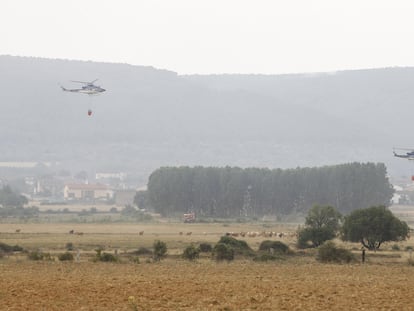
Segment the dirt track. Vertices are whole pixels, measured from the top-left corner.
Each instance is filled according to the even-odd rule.
[[[149,263],[133,264],[116,264],[83,262],[79,263],[55,262],[15,262],[6,259],[0,261],[0,310],[134,310],[128,298],[135,301],[138,310],[344,310],[414,310],[412,291],[414,287],[414,268],[406,265],[326,265],[314,263],[278,263],[260,264],[247,261],[220,264],[207,260],[196,263],[190,263],[179,260],[167,260],[158,264]]]

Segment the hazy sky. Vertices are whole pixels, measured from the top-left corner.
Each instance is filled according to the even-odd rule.
[[[191,73],[275,73],[331,71],[349,69],[414,65],[414,1],[384,0],[250,0],[79,0],[0,0],[0,54],[127,63],[138,65],[146,65],[172,70],[182,74]]]

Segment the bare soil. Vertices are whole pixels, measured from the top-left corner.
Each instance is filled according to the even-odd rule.
[[[407,266],[361,265],[340,265],[276,263],[259,264],[248,261],[239,261],[231,263],[217,263],[210,261],[192,263],[181,261],[168,260],[160,263],[119,264],[83,262],[79,263],[0,261],[0,288],[1,310],[330,310],[414,310],[414,302],[412,298],[412,289],[414,285],[414,268]]]
[[[385,245],[381,252],[367,252],[367,262],[343,265],[317,263],[314,251],[299,252],[283,261],[260,263],[247,259],[237,259],[233,262],[217,263],[204,254],[197,262],[188,262],[179,257],[185,246],[194,243],[206,242],[215,243],[225,231],[290,231],[291,227],[276,225],[270,228],[255,224],[121,224],[0,224],[0,241],[12,245],[17,244],[31,251],[38,248],[55,256],[66,251],[65,243],[72,242],[75,248],[74,255],[81,249],[81,258],[80,262],[30,261],[25,254],[14,254],[0,259],[0,310],[223,310],[414,310],[412,291],[414,287],[414,267],[407,264],[410,254],[404,247],[414,245],[412,240],[398,243],[401,251],[395,251],[391,248],[395,243]],[[156,238],[165,241],[168,246],[168,257],[159,263],[147,262],[146,257],[140,257],[140,264],[129,261],[125,255],[141,246],[150,247]],[[121,263],[92,262],[96,245],[102,245],[108,253],[117,250],[122,258]],[[252,248],[256,249],[264,237],[244,238]],[[359,255],[359,244],[341,244]],[[294,249],[294,238],[284,238],[284,242]],[[84,233],[80,235],[67,233],[72,230]]]

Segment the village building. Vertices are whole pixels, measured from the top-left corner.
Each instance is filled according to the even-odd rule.
[[[106,201],[114,198],[114,193],[112,189],[105,185],[101,184],[66,184],[64,188],[64,200],[79,200],[86,201],[97,200]]]

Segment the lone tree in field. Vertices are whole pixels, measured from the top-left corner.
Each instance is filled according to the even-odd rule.
[[[400,221],[389,209],[384,206],[373,206],[369,208],[355,210],[346,217],[342,229],[342,238],[344,241],[359,242],[365,247],[370,250],[375,250],[379,248],[383,242],[405,240],[407,237],[409,232],[409,228],[406,222]]]
[[[309,211],[305,223],[305,228],[299,230],[298,235],[298,247],[302,248],[309,247],[309,241],[312,247],[318,247],[326,241],[335,238],[340,226],[340,221],[342,218],[341,214],[332,206],[326,206],[314,205]]]

